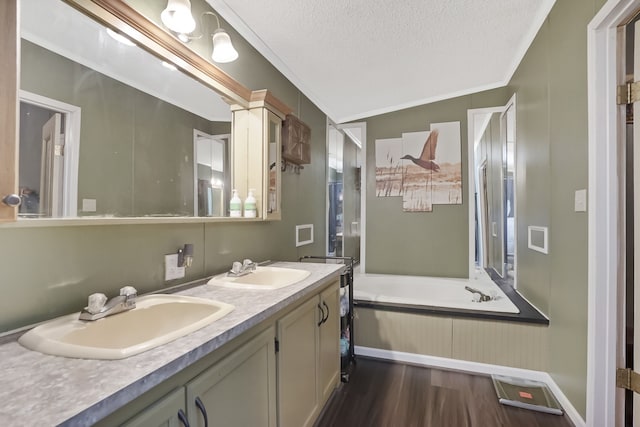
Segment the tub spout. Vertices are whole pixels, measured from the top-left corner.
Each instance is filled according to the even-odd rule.
[[[477,302],[485,302],[493,300],[494,298],[484,293],[477,289],[467,286],[465,286],[465,289],[473,294],[478,294],[479,296],[479,301]]]

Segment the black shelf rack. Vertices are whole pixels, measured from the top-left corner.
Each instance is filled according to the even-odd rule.
[[[354,267],[355,261],[353,257],[317,256],[304,256],[299,258],[299,262],[318,260],[329,261],[327,260],[340,261],[345,264],[345,268],[340,277],[340,285],[341,289],[346,289],[348,301],[348,307],[346,312],[340,319],[341,339],[348,339],[348,350],[346,355],[341,354],[341,382],[348,382],[350,375],[352,366],[356,363],[354,339],[354,314],[353,310],[354,304],[353,293]]]

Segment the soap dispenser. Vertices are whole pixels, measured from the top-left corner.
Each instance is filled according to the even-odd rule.
[[[240,198],[236,189],[233,189],[232,192],[233,193],[232,197],[230,201],[229,208],[230,217],[242,217],[242,202]]]
[[[257,218],[256,200],[253,194],[254,189],[249,189],[248,195],[244,203],[244,217],[249,218]]]

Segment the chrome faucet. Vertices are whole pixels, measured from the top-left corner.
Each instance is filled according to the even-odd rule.
[[[95,293],[90,295],[88,299],[88,306],[83,309],[80,314],[79,319],[91,321],[100,319],[111,315],[130,310],[136,307],[136,302],[137,292],[135,288],[131,286],[126,286],[120,289],[120,295],[112,298],[107,301],[107,297],[101,293]]]
[[[249,259],[245,259],[242,263],[238,262],[233,262],[231,270],[227,274],[227,276],[232,277],[240,277],[251,273],[256,270],[257,264]]]

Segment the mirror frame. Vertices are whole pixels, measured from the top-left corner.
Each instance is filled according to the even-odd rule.
[[[16,221],[17,213],[17,208],[9,206],[1,201],[6,195],[17,194],[18,146],[18,85],[20,52],[19,19],[19,10],[17,1],[5,1],[0,3],[0,21],[2,25],[0,32],[0,83],[0,131],[0,222]]]
[[[91,225],[157,223],[189,223],[239,221],[264,221],[265,217],[247,219],[243,218],[215,217],[163,217],[159,218],[139,217],[124,217],[120,218],[94,217],[46,218],[35,220],[17,221],[17,208],[8,206],[1,201],[7,194],[17,194],[18,152],[18,103],[20,64],[19,0],[0,1],[0,22],[3,22],[0,41],[2,65],[0,65],[0,91],[3,95],[0,102],[0,187],[0,223],[5,223],[18,227],[43,227],[55,225]],[[186,74],[218,92],[226,103],[236,109],[249,109],[257,94],[263,91],[252,91],[238,82],[215,65],[194,52],[177,39],[123,1],[119,0],[60,0],[100,23],[126,35],[150,53],[174,64]],[[274,104],[285,107],[274,97],[269,100]]]

